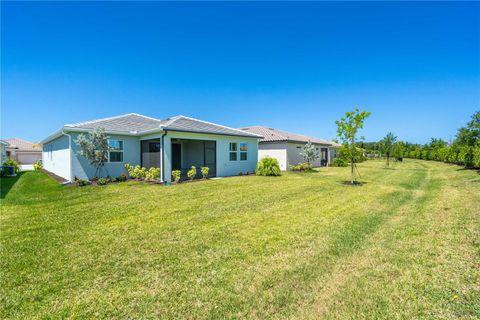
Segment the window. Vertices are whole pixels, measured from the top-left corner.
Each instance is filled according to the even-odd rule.
[[[108,140],[109,150],[109,162],[123,162],[123,141],[119,140]]]
[[[248,148],[248,144],[246,143],[240,143],[240,160],[247,160]]]
[[[160,152],[160,143],[158,142],[150,142],[149,145],[149,152]]]
[[[236,161],[237,159],[237,143],[230,143],[229,150],[229,157],[230,161]]]

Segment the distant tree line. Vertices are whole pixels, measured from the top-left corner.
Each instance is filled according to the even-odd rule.
[[[361,142],[357,143],[357,147],[363,149],[366,157],[371,158],[386,157],[388,160],[390,157],[397,158],[409,158],[439,161],[461,165],[467,168],[480,168],[480,111],[477,111],[472,117],[465,127],[459,128],[454,140],[450,143],[440,139],[432,138],[430,142],[422,145],[401,141],[396,142],[393,135],[389,133],[387,137],[378,142]]]

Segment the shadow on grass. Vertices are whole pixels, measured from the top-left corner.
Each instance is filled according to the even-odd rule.
[[[480,173],[480,169],[476,168],[462,167],[458,168],[457,167],[456,171],[474,171],[478,173],[479,175]]]
[[[352,185],[352,182],[350,181],[340,181],[339,183],[343,185],[354,186],[361,186],[367,184],[367,182],[357,181],[355,181]]]
[[[0,180],[0,199],[4,199],[10,190],[14,185],[20,178],[24,173],[25,172],[18,172],[16,176],[10,177],[1,177]]]
[[[296,171],[290,171],[291,173],[296,174],[311,174],[320,173],[320,170],[318,170],[312,169],[312,170]]]

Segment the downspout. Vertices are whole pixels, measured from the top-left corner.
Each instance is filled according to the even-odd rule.
[[[70,161],[70,177],[69,181],[72,182],[72,172],[73,168],[72,163],[73,163],[72,150],[72,138],[70,134],[65,133],[64,129],[63,131],[62,129],[61,133],[69,138],[69,147],[70,157],[69,155]]]
[[[161,182],[165,183],[164,174],[164,155],[165,151],[164,140],[165,135],[166,137],[167,131],[165,130],[161,137],[161,146],[162,150],[161,155]]]

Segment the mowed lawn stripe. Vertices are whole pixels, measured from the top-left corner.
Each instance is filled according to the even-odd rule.
[[[381,318],[427,316],[428,305],[434,306],[431,315],[473,315],[476,307],[440,306],[445,299],[435,300],[431,293],[420,299],[411,299],[411,293],[419,290],[409,270],[416,270],[421,276],[433,267],[439,268],[438,279],[424,276],[418,284],[430,289],[428,281],[449,278],[454,266],[463,268],[453,278],[469,279],[476,276],[470,267],[479,261],[472,251],[477,240],[464,243],[459,230],[468,227],[470,237],[478,239],[478,220],[472,219],[478,198],[447,191],[456,184],[465,190],[479,190],[478,175],[471,171],[457,171],[458,167],[431,162],[409,161],[386,170],[383,162],[369,161],[358,166],[366,184],[358,188],[341,184],[349,177],[347,168],[323,168],[316,174],[286,174],[281,177],[238,177],[166,187],[135,183],[83,188],[61,187],[41,173],[24,173],[2,201],[1,249],[2,283],[2,318],[88,317],[109,318],[317,318],[321,316],[335,318],[370,316]],[[450,253],[460,246],[464,264],[453,262],[447,270],[438,265],[442,260],[429,259],[427,251],[435,253],[432,236]],[[432,233],[438,223],[434,217],[457,223],[456,231],[445,227],[444,235]],[[478,299],[478,294],[465,284],[468,298],[470,303]],[[439,211],[439,203],[452,203],[449,210]],[[411,247],[424,260],[412,261]],[[408,313],[400,305],[411,303]]]

